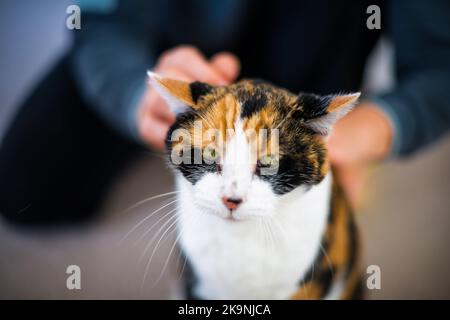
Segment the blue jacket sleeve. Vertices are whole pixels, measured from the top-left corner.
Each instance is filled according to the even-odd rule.
[[[391,152],[391,157],[407,155],[435,141],[450,129],[450,2],[446,0],[439,0],[431,2],[419,0],[405,1],[390,1],[388,9],[388,31],[394,45],[397,84],[393,91],[375,97],[375,102],[389,117],[394,129],[394,140]]]
[[[82,17],[81,30],[75,31],[75,42],[70,59],[72,72],[76,83],[82,95],[94,111],[109,124],[127,137],[137,139],[135,118],[138,101],[146,86],[146,72],[154,63],[154,54],[152,38],[144,26],[134,25],[132,20],[123,15],[119,15],[117,9],[107,13],[92,13],[81,7]]]

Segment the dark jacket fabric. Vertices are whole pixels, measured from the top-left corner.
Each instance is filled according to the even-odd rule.
[[[85,0],[80,2],[82,17],[82,29],[75,32],[75,41],[71,56],[72,72],[81,93],[99,115],[115,128],[130,137],[136,138],[135,118],[137,102],[146,86],[146,70],[151,69],[161,52],[177,45],[188,44],[196,46],[207,56],[223,50],[234,52],[240,59],[242,66],[240,77],[262,78],[294,92],[334,93],[360,91],[364,67],[368,57],[381,34],[386,35],[394,44],[396,85],[391,91],[371,98],[388,115],[394,129],[393,156],[408,154],[435,140],[450,128],[450,2],[446,0],[379,1],[285,0],[235,0],[221,1],[191,0],[113,1]],[[375,4],[381,8],[382,21],[381,30],[367,29],[367,7]]]

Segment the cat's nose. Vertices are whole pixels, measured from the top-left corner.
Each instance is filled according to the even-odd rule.
[[[222,197],[222,201],[227,208],[227,209],[231,210],[235,210],[243,201],[242,198],[236,197]]]

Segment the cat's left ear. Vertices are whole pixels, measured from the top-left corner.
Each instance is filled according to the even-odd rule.
[[[170,107],[173,112],[177,114],[187,111],[189,108],[198,109],[198,102],[201,97],[211,92],[215,88],[208,84],[196,81],[191,83],[161,76],[148,70],[147,74],[149,78],[149,81],[152,86],[164,99]]]
[[[303,93],[298,96],[298,105],[301,110],[301,115],[305,125],[314,131],[321,135],[326,136],[331,132],[331,129],[335,123],[349,112],[351,111],[360,96],[360,92],[356,93],[339,95],[333,95],[321,96],[313,94],[307,94]]]

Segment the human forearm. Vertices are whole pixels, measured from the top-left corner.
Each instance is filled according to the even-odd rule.
[[[93,17],[88,16],[83,21],[83,28],[76,37],[74,50],[71,55],[71,65],[74,76],[81,93],[95,112],[99,114],[106,122],[126,136],[136,138],[135,114],[138,102],[145,88],[145,72],[152,64],[154,60],[152,51],[142,34],[113,19]]]

